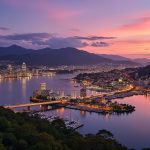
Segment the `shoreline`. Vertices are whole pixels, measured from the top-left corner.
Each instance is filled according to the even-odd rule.
[[[142,91],[127,91],[129,92],[118,93],[111,95],[107,95],[102,98],[104,98],[108,100],[121,99],[123,99],[127,97],[131,97],[137,95],[142,95],[146,94]]]
[[[75,130],[85,125],[84,124],[84,123],[81,122],[77,120],[72,120],[74,119],[70,120],[68,118],[64,118],[60,117],[57,115],[48,115],[45,113],[46,111],[43,112],[39,111],[41,112],[36,112],[30,115],[33,115],[31,116],[38,115],[41,119],[45,119],[51,123],[52,122],[59,119],[63,120],[67,129],[71,129]]]

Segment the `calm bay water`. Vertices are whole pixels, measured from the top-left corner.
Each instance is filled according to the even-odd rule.
[[[84,124],[84,126],[78,129],[79,132],[84,134],[91,133],[97,133],[101,129],[106,129],[112,132],[117,140],[121,143],[131,148],[140,149],[146,147],[150,147],[150,97],[140,96],[134,96],[118,100],[117,101],[121,103],[127,103],[136,106],[136,111],[130,114],[114,115],[101,115],[101,114],[85,112],[76,110],[66,109],[63,108],[46,112],[47,113],[61,116],[62,117],[68,117],[72,119],[81,120]],[[4,80],[0,81],[0,105],[9,105],[23,103],[29,103],[29,98],[32,94],[33,90],[38,89],[41,82],[47,82],[47,89],[60,90],[65,90],[65,94],[69,95],[73,89],[79,94],[80,88],[73,85],[68,78],[71,78],[75,75],[57,75],[53,77],[42,77],[29,79],[15,80]]]
[[[79,95],[80,87],[74,87],[74,84],[69,80],[71,79],[76,75],[74,74],[65,74],[63,75],[58,75],[51,77],[34,77],[30,79],[26,78],[20,79],[0,80],[0,105],[8,105],[24,103],[30,103],[29,99],[33,94],[33,90],[39,89],[40,88],[40,84],[41,82],[45,82],[47,85],[47,89],[51,89],[55,91],[65,90],[65,95],[70,95],[71,93],[71,91],[76,91],[77,95]]]

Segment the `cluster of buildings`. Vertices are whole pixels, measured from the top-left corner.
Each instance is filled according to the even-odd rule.
[[[38,99],[43,100],[53,100],[63,98],[65,97],[64,92],[65,91],[59,91],[55,92],[52,90],[48,90],[46,84],[47,83],[41,83],[40,85],[40,89],[38,90],[34,90],[33,93],[33,99],[38,100]]]
[[[77,91],[71,91],[70,98],[74,99],[79,98],[85,98],[87,96],[87,92],[86,87],[85,89],[84,87],[80,89],[80,95],[77,94]]]
[[[88,65],[78,65],[80,66],[75,65],[71,65],[69,66],[65,65],[59,66],[56,68],[59,70],[69,70],[76,71],[82,73],[91,73],[102,72],[106,72],[116,69],[120,69],[118,70],[126,68],[127,66],[122,64],[106,63],[100,63],[102,64]]]
[[[16,65],[8,64],[6,68],[7,69],[1,69],[0,74],[0,79],[7,78],[14,78],[25,77],[40,76],[53,76],[57,73],[53,70],[46,69],[42,66],[33,68],[34,67],[27,67],[26,63],[24,62],[20,65]]]
[[[3,68],[0,72],[0,78],[15,78],[22,77],[39,76],[52,76],[56,74],[57,73],[71,73],[75,72],[84,73],[86,72],[87,73],[106,72],[110,71],[116,68],[117,69],[121,69],[125,68],[125,66],[116,64],[108,63],[104,63],[93,65],[84,65],[74,66],[76,65],[68,66],[64,65],[55,67],[39,66],[33,66],[27,67],[26,63],[23,62],[22,65],[18,66],[19,65],[11,65],[15,63],[12,62],[3,62],[5,63],[0,63],[0,67]],[[5,67],[7,65],[7,69],[4,69]],[[6,64],[8,63],[8,65]]]
[[[94,88],[100,91],[110,91],[124,88],[125,87],[130,84],[131,80],[129,76],[123,72],[122,72],[119,70],[112,70],[114,71],[104,72],[88,74],[87,73],[78,75],[76,79],[83,84],[89,88],[93,88],[94,90]]]
[[[13,67],[10,63],[7,67],[7,69],[5,75],[4,73],[4,78],[10,78],[25,77],[30,77],[31,75],[31,74],[28,69],[25,62],[23,62],[21,66],[18,68],[17,69],[13,68]]]
[[[80,74],[76,77],[76,80],[84,85],[88,88],[90,89],[94,89],[98,91],[108,92],[111,91],[118,91],[128,89],[129,85],[133,85],[134,89],[141,90],[146,90],[150,89],[150,77],[149,73],[150,67],[145,68],[129,68],[121,70],[117,70],[117,69],[107,72],[92,73],[88,73]]]
[[[65,98],[75,99],[81,97],[79,98],[84,98],[88,95],[87,94],[86,88],[81,88],[80,91],[80,96],[77,95],[77,91],[71,91],[71,94],[67,96],[65,96],[65,92],[63,90],[59,91],[56,91],[56,92],[52,90],[48,90],[47,87],[46,83],[40,83],[40,89],[36,90],[33,91],[33,97],[31,97],[32,102],[33,101],[36,100],[34,101],[39,100],[39,101],[46,100],[55,100]]]

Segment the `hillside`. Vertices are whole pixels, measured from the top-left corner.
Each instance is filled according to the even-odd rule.
[[[148,77],[149,79],[150,75],[150,65],[147,66],[138,68],[135,72],[135,75],[137,73],[139,78],[143,77],[141,78],[143,78],[147,77],[146,78]]]
[[[80,150],[127,150],[127,148],[118,143],[114,140],[109,139],[105,139],[100,133],[96,135],[89,135],[83,136],[77,132],[71,129],[67,129],[63,121],[59,119],[55,120],[51,123],[44,119],[43,120],[41,119],[37,116],[32,117],[25,113],[14,113],[13,111],[2,108],[0,108],[0,150]],[[113,135],[109,132],[105,130],[100,131],[105,133],[108,137]]]

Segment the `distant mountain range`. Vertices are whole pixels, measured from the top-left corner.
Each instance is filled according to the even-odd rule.
[[[122,56],[116,56],[115,55],[116,59],[111,58],[107,58],[103,56],[99,55],[98,55],[74,48],[69,47],[65,48],[57,49],[46,48],[37,50],[29,49],[24,48],[17,45],[13,45],[9,47],[0,47],[0,60],[8,60],[13,61],[18,64],[21,64],[22,62],[26,62],[30,65],[45,65],[49,66],[68,65],[89,65],[102,63],[106,63],[123,64],[129,65],[133,66],[138,64],[134,62],[133,62],[126,58],[122,59],[118,59]]]
[[[144,58],[140,58],[132,59],[125,57],[117,55],[101,54],[98,55],[101,56],[105,58],[114,60],[119,61],[130,61],[138,63],[144,65],[150,64],[150,59]]]
[[[117,55],[113,55],[105,54],[98,54],[99,56],[109,59],[117,61],[133,61],[131,59],[121,56]]]
[[[144,58],[139,58],[131,60],[133,61],[141,64],[146,64],[144,65],[149,64],[150,64],[150,59]]]

